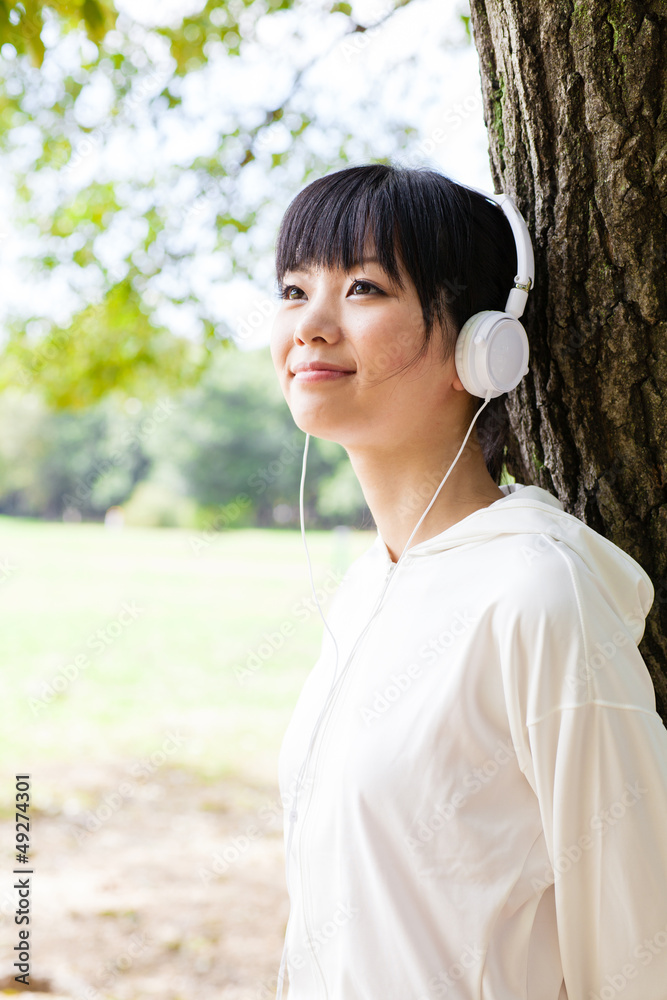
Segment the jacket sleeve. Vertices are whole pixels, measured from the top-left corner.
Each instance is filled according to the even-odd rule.
[[[505,689],[511,730],[521,768],[537,796],[554,887],[558,936],[565,986],[571,1000],[667,1000],[667,730],[655,709],[655,694],[650,675],[637,647],[653,596],[629,602],[626,615],[610,604],[603,583],[568,546],[550,540],[551,554],[539,564],[539,579],[528,574],[515,608],[502,652]]]

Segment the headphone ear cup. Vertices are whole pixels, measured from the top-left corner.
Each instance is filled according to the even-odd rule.
[[[464,324],[457,339],[455,350],[455,362],[457,373],[465,389],[473,395],[485,398],[488,392],[494,398],[515,388],[528,371],[529,348],[527,335],[521,323],[512,314],[491,310],[486,310],[473,315]]]
[[[455,350],[455,362],[457,374],[466,390],[471,394],[477,396],[484,395],[480,391],[480,385],[474,374],[474,350],[472,346],[473,339],[479,331],[482,322],[489,311],[474,314],[465,322],[458,335]]]

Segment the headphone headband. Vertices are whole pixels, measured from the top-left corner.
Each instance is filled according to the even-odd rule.
[[[503,211],[511,226],[515,242],[517,258],[517,274],[514,280],[514,286],[509,294],[505,308],[506,312],[518,318],[523,314],[527,300],[529,291],[534,285],[534,257],[531,239],[525,222],[512,198],[506,194],[494,194],[475,187],[465,186],[477,193],[496,203]]]

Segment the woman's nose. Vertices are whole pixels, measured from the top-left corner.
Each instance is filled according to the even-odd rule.
[[[334,342],[341,337],[341,329],[339,319],[331,309],[323,305],[317,305],[308,301],[299,313],[299,317],[294,330],[294,340],[306,344],[316,341]]]

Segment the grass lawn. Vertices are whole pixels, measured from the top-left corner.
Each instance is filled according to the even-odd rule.
[[[39,771],[40,762],[162,759],[167,752],[169,767],[193,768],[204,781],[230,775],[249,782],[276,779],[278,747],[301,685],[318,656],[323,626],[312,597],[300,531],[238,530],[212,536],[179,529],[110,529],[98,524],[66,524],[0,517],[1,602],[0,657],[4,695],[0,703],[0,801],[6,808],[11,792],[11,776],[19,771]],[[316,587],[333,593],[346,567],[372,543],[375,532],[307,532]],[[170,734],[177,734],[176,747],[162,748]]]

